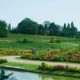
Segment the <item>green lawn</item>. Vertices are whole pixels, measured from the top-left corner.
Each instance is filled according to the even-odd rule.
[[[69,42],[77,42],[75,43],[80,42],[80,39],[71,38],[63,37],[51,36],[37,35],[31,35],[17,34],[9,34],[7,38],[0,38],[0,42],[2,39],[3,41],[6,40],[14,40],[25,39],[29,39],[33,41],[34,42],[48,42],[52,37],[54,39],[59,38],[61,41],[66,42],[66,41]]]
[[[36,72],[41,73],[51,74],[56,75],[61,75],[65,76],[65,75],[70,76],[74,76],[77,77],[75,78],[80,77],[80,74],[76,72],[77,73],[74,72],[62,71],[57,70],[55,71],[42,70],[39,70],[38,67],[40,65],[30,64],[18,63],[9,63],[11,62],[8,63],[0,64],[0,66],[8,66],[15,67],[19,67],[28,71]]]
[[[23,68],[28,70],[32,70],[37,69],[38,65],[32,64],[27,64],[21,63],[17,63],[13,62],[15,63],[7,62],[9,63],[0,64],[0,66],[7,66],[18,67]]]
[[[14,49],[18,50],[16,49],[23,49],[21,50],[26,49],[30,49],[34,48],[37,49],[41,49],[52,48],[56,48],[67,49],[73,47],[75,47],[75,45],[70,44],[72,45],[70,45],[66,43],[0,43],[0,48],[3,49],[10,49],[8,50],[12,49],[16,50]]]
[[[49,36],[35,35],[31,35],[17,34],[8,34],[10,35],[6,38],[0,38],[0,48],[3,49],[29,49],[34,48],[39,49],[52,48],[61,48],[66,49],[72,47],[76,46],[74,45],[73,44],[73,43],[78,44],[80,43],[80,39],[68,38],[63,37]],[[19,39],[24,40],[22,39],[27,39],[33,42],[34,43],[16,43],[17,40],[21,40]],[[56,39],[60,39],[61,41],[61,43],[49,43],[49,42],[51,38]],[[72,44],[68,44],[71,43],[72,43]]]

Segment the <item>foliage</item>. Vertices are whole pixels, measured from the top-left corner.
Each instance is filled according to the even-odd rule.
[[[54,23],[50,23],[49,30],[49,35],[53,36],[51,35],[59,36],[60,35],[59,31],[60,33],[60,26],[59,26]]]
[[[0,20],[0,37],[7,37],[8,33],[7,35],[7,28],[6,30],[7,26],[7,23],[4,21]]]
[[[0,57],[0,64],[5,63],[9,62],[5,59],[1,59]]]
[[[31,50],[0,50],[0,55],[8,55],[11,56],[9,55],[14,56],[20,55],[18,56],[22,55],[20,56],[31,53]]]
[[[74,47],[76,48],[66,49],[68,50],[56,49],[50,49],[44,50],[40,50],[35,54],[31,54],[33,53],[24,55],[23,56],[22,58],[25,59],[32,59],[35,60],[33,59],[40,60],[44,60],[48,61],[46,60],[51,61],[61,61],[65,62],[63,61],[72,62],[80,62],[80,56],[79,52],[80,52],[78,47]]]
[[[65,65],[49,65],[44,62],[42,62],[40,66],[39,65],[38,69],[43,70],[51,70],[52,71],[57,70],[61,71],[74,72],[79,72],[80,74],[80,68],[78,67]]]
[[[47,64],[44,62],[42,62],[40,66],[37,68],[43,70],[47,70],[49,68],[48,64]]]
[[[21,39],[16,41],[18,43],[31,43],[33,42],[28,39]]]
[[[53,22],[45,21],[44,20],[44,24],[38,24],[38,23],[34,21],[29,18],[25,18],[20,22],[18,23],[17,27],[13,28],[11,31],[13,33],[29,34],[34,34],[45,35],[56,36],[69,37],[76,37],[74,38],[78,37],[77,32],[78,34],[78,31],[73,22],[66,24],[65,22],[63,26],[57,24]],[[8,26],[8,32],[10,29],[10,23]]]
[[[61,32],[61,36],[66,37],[76,37],[77,36],[77,32],[78,32],[76,27],[75,27],[73,22],[72,21],[70,25],[69,22],[67,26],[65,22]]]
[[[26,18],[20,22],[17,27],[17,31],[18,29],[19,33],[26,34],[36,34],[37,32],[36,33],[37,29],[37,23],[28,18]]]
[[[80,77],[80,76],[79,72],[72,72],[65,70],[67,71],[59,70],[53,70],[53,65],[50,65],[46,64],[48,65],[48,69],[44,70],[39,69],[39,65],[37,64],[38,65],[34,64],[29,64],[23,63],[19,63],[15,62],[17,63],[13,62],[7,62],[9,63],[0,64],[0,66],[8,66],[15,67],[19,67],[28,71],[42,73],[51,74],[55,75],[53,74],[60,75],[67,76],[65,75],[69,76],[74,76],[75,78],[75,79],[79,77]],[[41,66],[41,65],[40,64],[40,66]],[[73,74],[74,74],[75,75],[73,75]]]
[[[29,59],[32,60],[36,58],[35,55],[31,54],[24,54],[26,55],[22,55],[21,58],[25,59]]]
[[[49,42],[50,43],[60,43],[62,41],[58,38],[51,38]]]
[[[55,58],[55,60],[66,61],[67,61],[72,58],[67,58],[68,56],[76,53],[79,51],[79,48],[77,47],[69,49],[68,50],[64,52],[60,55]]]

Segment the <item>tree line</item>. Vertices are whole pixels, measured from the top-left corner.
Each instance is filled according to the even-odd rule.
[[[56,24],[53,22],[45,21],[44,24],[38,24],[38,23],[34,21],[29,18],[26,18],[24,19],[19,23],[18,24],[15,28],[11,28],[11,24],[8,24],[4,21],[0,20],[0,37],[7,37],[8,33],[14,33],[19,34],[17,33],[26,34],[31,34],[36,35],[34,34],[38,35],[41,35],[54,36],[71,37],[80,37],[80,33],[76,27],[75,26],[73,22],[66,24],[65,22],[63,26]]]

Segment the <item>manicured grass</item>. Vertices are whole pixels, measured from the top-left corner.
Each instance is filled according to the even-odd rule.
[[[80,39],[69,38],[63,37],[50,36],[36,35],[31,35],[17,34],[8,34],[10,35],[6,38],[0,38],[0,48],[3,49],[29,49],[34,48],[39,49],[52,48],[50,47],[55,48],[61,48],[65,49],[76,46],[77,45],[73,45],[75,44],[79,44],[80,43]],[[20,40],[24,40],[22,39],[27,39],[33,42],[34,43],[18,43],[15,41]],[[52,38],[55,40],[56,39],[58,39],[62,42],[60,43],[49,43]],[[72,44],[68,44],[71,43],[72,43]]]
[[[36,49],[40,49],[53,48],[57,48],[66,49],[71,48],[76,46],[72,44],[70,44],[70,45],[66,43],[0,43],[0,48],[3,49],[10,49],[8,50],[13,49],[13,50],[16,49],[16,50],[19,49],[24,50],[22,49],[26,50],[24,49],[30,49],[35,48]]]
[[[0,66],[7,66],[18,67],[23,68],[28,70],[32,70],[37,69],[38,65],[33,64],[29,64],[19,63],[12,62],[14,63],[9,62],[8,63],[0,64]]]
[[[56,71],[44,70],[39,70],[38,67],[40,65],[31,64],[17,63],[9,63],[11,62],[8,63],[0,64],[0,66],[5,66],[18,67],[23,68],[28,71],[36,72],[46,74],[44,73],[48,74],[59,75],[63,76],[61,75],[66,76],[72,76],[78,78],[76,77],[80,77],[80,74],[76,72],[77,73],[65,71],[54,70]]]

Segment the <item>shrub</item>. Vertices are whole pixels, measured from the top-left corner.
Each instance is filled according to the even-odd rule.
[[[24,56],[25,59],[33,59],[33,60],[36,59],[36,60],[46,60],[46,61],[71,61],[72,62],[72,61],[75,61],[75,62],[80,62],[80,51],[78,47],[72,48],[66,50],[58,49],[56,48],[56,49],[39,50],[38,52],[36,52],[36,50],[34,48],[31,50],[31,54],[24,55],[25,53],[22,56]],[[36,53],[37,53],[37,54]],[[31,57],[30,57],[31,56]]]
[[[63,65],[54,65],[53,69],[54,68],[56,70],[66,70],[66,67]]]
[[[57,40],[56,38],[55,43],[60,43],[61,42],[58,38]]]
[[[31,50],[6,50],[2,49],[4,50],[0,50],[0,55],[6,55],[17,56],[20,55],[18,56],[22,55],[21,56],[26,54],[30,54],[31,52]]]
[[[73,48],[71,48],[64,52],[58,56],[57,55],[56,60],[63,61],[69,61],[69,58],[65,58],[68,56],[76,53],[79,51],[77,47]]]
[[[59,39],[55,39],[51,38],[49,42],[50,43],[60,43],[62,41]]]
[[[80,68],[79,67],[64,65],[66,66],[62,65],[49,65],[43,62],[42,62],[38,69],[45,70],[53,70],[51,71],[57,70],[61,70],[71,72],[79,72],[80,74]]]
[[[48,64],[44,64],[46,63],[44,62],[43,61],[39,67],[39,69],[43,70],[47,70],[49,68]]]
[[[32,43],[32,41],[27,39],[20,39],[15,42],[19,43]]]
[[[72,66],[68,66],[68,71],[73,72],[80,72],[80,68]]]
[[[32,54],[36,54],[36,49],[34,48],[31,49]]]
[[[0,59],[0,64],[2,63],[6,63],[9,62],[5,59]]]
[[[49,42],[50,43],[54,43],[54,39],[52,37]]]
[[[25,54],[27,55],[22,55],[21,58],[26,59],[31,59],[32,60],[36,58],[37,57],[33,54]]]

